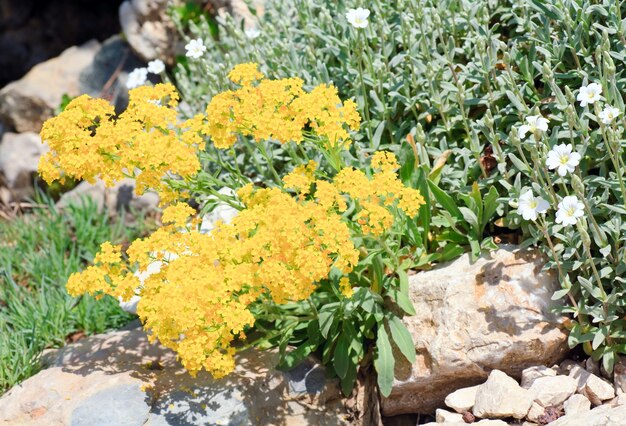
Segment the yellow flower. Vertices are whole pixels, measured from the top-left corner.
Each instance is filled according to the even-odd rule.
[[[283,143],[292,142],[299,143],[303,140],[306,133],[311,131],[331,146],[339,145],[344,146],[349,143],[349,134],[347,129],[357,130],[361,121],[354,102],[349,100],[343,104],[337,93],[337,89],[331,85],[322,85],[315,87],[309,94],[302,89],[303,81],[298,78],[290,78],[274,80],[265,79],[263,74],[259,72],[257,64],[248,63],[236,66],[229,74],[229,79],[243,87],[233,91],[227,91],[214,96],[207,107],[206,125],[202,131],[210,137],[215,146],[219,148],[228,148],[234,144],[238,135],[252,138],[257,141],[273,139]]]
[[[196,211],[192,207],[185,203],[178,203],[173,205],[169,206],[163,211],[162,218],[162,223],[172,223],[178,227],[186,227],[187,221],[191,216],[195,215]]]
[[[171,84],[158,84],[154,86],[141,86],[129,91],[129,106],[120,115],[116,115],[113,106],[103,99],[94,99],[84,95],[72,100],[61,114],[45,122],[41,132],[42,139],[49,144],[50,150],[40,159],[39,170],[46,183],[66,176],[91,182],[100,177],[109,187],[126,176],[136,177],[136,192],[140,194],[148,190],[162,190],[162,179],[166,176],[177,176],[184,179],[192,176],[201,168],[197,156],[197,146],[202,142],[199,134],[204,128],[201,119],[197,117],[184,123],[182,129],[177,122],[178,93]]]
[[[254,63],[244,63],[238,65],[228,74],[228,78],[235,83],[245,86],[250,85],[252,82],[260,80],[264,78],[264,75],[258,69],[258,64]]]
[[[344,296],[344,297],[348,298],[352,297],[353,293],[353,289],[350,283],[350,280],[346,277],[342,277],[340,280],[339,285],[340,291]]]

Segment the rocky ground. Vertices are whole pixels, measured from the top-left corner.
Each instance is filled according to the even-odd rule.
[[[392,394],[381,402],[381,416],[364,417],[372,400],[362,385],[351,398],[343,398],[335,380],[328,378],[323,367],[312,357],[292,371],[275,371],[276,353],[246,350],[238,356],[238,367],[233,375],[216,381],[204,373],[193,378],[183,370],[172,352],[155,343],[149,343],[144,332],[136,327],[89,338],[46,355],[46,369],[15,387],[0,399],[0,425],[72,424],[183,425],[225,424],[234,425],[413,425],[434,419],[432,424],[459,425],[470,423],[478,425],[626,425],[626,361],[620,361],[611,376],[590,359],[585,362],[564,359],[568,353],[562,319],[550,313],[552,288],[557,284],[553,276],[539,272],[542,260],[531,251],[505,247],[471,264],[467,255],[433,270],[410,276],[410,294],[418,315],[404,319],[414,339],[419,358],[415,365],[399,365]]]

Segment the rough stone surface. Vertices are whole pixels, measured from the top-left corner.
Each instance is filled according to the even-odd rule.
[[[333,381],[328,381],[323,367],[310,358],[288,373],[272,369],[278,359],[275,352],[246,351],[238,355],[236,371],[224,379],[216,380],[204,373],[193,378],[186,373],[177,361],[174,353],[157,344],[149,344],[145,334],[139,327],[84,339],[53,354],[47,362],[51,367],[40,372],[12,389],[0,399],[0,426],[74,425],[83,426],[126,425],[132,426],[201,425],[220,425],[279,424],[287,426],[306,425],[343,425],[347,423],[338,385]]]
[[[99,180],[92,184],[86,181],[82,182],[73,189],[63,194],[57,203],[57,208],[61,209],[66,208],[73,203],[79,203],[86,197],[90,198],[96,205],[100,211],[106,207],[109,213],[113,215],[122,211],[147,211],[157,209],[159,202],[159,198],[157,194],[148,192],[139,196],[134,194],[135,183],[133,179],[124,179],[112,187],[106,188],[104,182]]]
[[[547,376],[536,378],[529,390],[535,402],[539,404],[543,407],[554,406],[561,404],[567,400],[572,395],[577,391],[577,381],[571,377],[559,375],[560,376]]]
[[[34,67],[21,79],[5,86],[0,92],[0,118],[10,129],[14,129],[18,132],[39,132],[44,121],[53,116],[56,108],[60,105],[63,95],[76,96],[80,95],[79,84],[79,75],[92,61],[99,47],[99,42],[91,41],[80,46],[70,47],[59,56],[39,64]]]
[[[46,145],[42,144],[41,139],[38,134],[31,132],[26,132],[21,134],[11,133],[5,133],[2,137],[0,145],[0,174],[2,178],[2,183],[9,191],[10,196],[8,200],[2,200],[6,202],[20,200],[27,198],[33,194],[33,179],[37,169],[40,156],[48,149]]]
[[[217,9],[218,15],[223,18],[227,14],[232,16],[237,21],[243,21],[243,23],[246,28],[250,28],[255,26],[255,16],[251,13],[246,0],[209,0],[209,2],[213,7]],[[250,3],[256,11],[256,16],[262,16],[264,9],[265,0],[251,0]]]
[[[437,409],[435,413],[436,422],[441,423],[452,422],[450,423],[459,422],[464,422],[462,414],[452,412],[445,410],[441,409]]]
[[[453,409],[458,413],[462,413],[466,411],[470,411],[475,404],[476,394],[480,385],[476,385],[471,387],[459,389],[448,395],[445,399],[445,405]]]
[[[533,402],[531,393],[528,390],[521,388],[515,379],[508,376],[503,372],[498,370],[493,370],[490,374],[488,380],[480,386],[477,392],[475,404],[472,411],[474,415],[480,418],[503,418],[512,417],[518,419],[524,418],[527,414]]]
[[[530,388],[535,380],[541,377],[550,376],[556,376],[557,374],[556,370],[545,366],[532,366],[522,371],[521,382],[521,386],[526,389]]]
[[[121,27],[128,42],[137,55],[145,61],[149,61],[158,58],[171,63],[174,58],[176,48],[180,40],[175,27],[168,15],[169,2],[165,0],[133,0],[123,2],[119,9],[119,18]]]
[[[552,295],[558,284],[555,277],[541,271],[543,262],[540,256],[530,250],[520,250],[513,246],[502,246],[499,250],[481,258],[472,264],[467,254],[455,261],[410,277],[410,297],[417,314],[403,319],[415,342],[417,360],[413,366],[399,358],[396,364],[396,379],[390,396],[382,401],[383,414],[390,415],[413,412],[428,413],[442,406],[446,396],[457,389],[482,383],[492,369],[499,369],[514,377],[519,377],[524,369],[534,365],[551,365],[560,361],[567,351],[566,333],[562,328],[562,320],[550,313]]]
[[[96,54],[91,64],[82,71],[79,76],[79,84],[81,93],[86,93],[93,97],[101,97],[110,101],[115,107],[117,112],[121,112],[126,108],[128,101],[128,90],[125,84],[129,72],[138,67],[145,66],[141,59],[134,54],[125,40],[119,35],[115,35],[103,42],[101,47]]]
[[[626,406],[612,407],[600,406],[583,413],[580,412],[563,416],[548,425],[552,426],[624,426],[626,423]]]
[[[527,419],[533,422],[539,422],[539,418],[544,415],[545,411],[545,408],[541,405],[535,402],[533,402],[530,409],[527,414]]]
[[[565,401],[563,405],[564,411],[566,415],[585,412],[591,410],[591,402],[583,395],[575,394]]]
[[[603,401],[609,400],[615,397],[615,391],[613,385],[612,385],[603,379],[589,372],[578,366],[574,366],[571,370],[569,376],[576,380],[577,387],[577,391],[587,397],[591,402],[595,406],[602,404]]]

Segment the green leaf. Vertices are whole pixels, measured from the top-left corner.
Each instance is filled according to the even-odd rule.
[[[452,216],[454,218],[459,221],[463,221],[463,215],[456,204],[453,198],[445,192],[438,187],[435,183],[428,179],[428,184],[431,191],[437,202],[439,202],[445,210],[449,212]]]
[[[441,254],[440,261],[445,262],[456,258],[461,255],[465,252],[464,248],[455,243],[449,243],[444,246]]]
[[[382,324],[378,330],[376,344],[376,352],[374,360],[374,366],[378,375],[378,386],[381,393],[384,397],[388,397],[391,392],[394,379],[394,374],[395,362],[390,341],[383,325]]]
[[[390,289],[388,293],[391,297],[396,303],[406,314],[411,315],[415,315],[416,312],[414,307],[407,294],[403,293],[403,292],[396,289]]]
[[[478,239],[482,235],[478,235],[480,226],[479,223],[478,218],[475,212],[466,207],[460,207],[459,210],[460,210],[465,221],[471,225],[475,232],[475,234]]]
[[[415,345],[409,332],[399,318],[394,315],[390,317],[388,323],[393,340],[407,360],[412,364],[415,362],[416,356]]]
[[[351,394],[355,384],[358,370],[358,365],[350,363],[344,378],[341,378],[341,386],[343,394],[347,397]]]
[[[508,156],[511,161],[517,169],[526,174],[530,174],[531,173],[531,169],[521,160],[515,155],[513,153],[509,153]]]
[[[345,378],[347,373],[349,361],[349,352],[351,340],[351,336],[344,330],[339,337],[334,351],[333,361],[333,365],[335,370],[337,374],[341,379]]]
[[[328,333],[334,321],[335,317],[335,311],[328,309],[326,310],[321,310],[318,314],[318,320],[321,334],[324,338],[328,338]]]
[[[288,370],[293,368],[296,366],[316,349],[318,345],[307,340],[300,345],[294,350],[288,353],[285,353],[281,359],[278,364],[278,368],[282,370]]]
[[[481,227],[484,231],[485,226],[489,223],[492,217],[495,213],[499,205],[497,201],[498,196],[498,192],[495,187],[496,186],[491,186],[490,190],[484,198],[483,205],[483,211]]]
[[[596,332],[592,342],[592,349],[595,350],[604,342],[609,332],[608,326],[604,326],[600,328],[596,331]]]
[[[610,374],[613,370],[615,363],[616,359],[615,358],[615,354],[614,350],[608,350],[608,351],[604,353],[602,360],[604,369]]]

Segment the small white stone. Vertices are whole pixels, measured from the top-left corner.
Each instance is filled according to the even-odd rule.
[[[611,399],[615,397],[615,392],[613,386],[606,381],[580,367],[573,367],[569,375],[571,377],[577,381],[577,388],[578,392],[586,396],[594,406],[601,405],[603,400],[604,401]]]
[[[522,371],[521,382],[521,387],[528,389],[532,386],[533,382],[538,378],[548,376],[556,376],[557,374],[556,370],[549,368],[545,366],[533,366],[526,369]]]
[[[435,413],[436,421],[438,423],[453,423],[464,422],[462,415],[458,413],[454,413],[446,410],[441,409],[437,409]]]
[[[480,418],[501,418],[512,417],[518,419],[524,418],[527,414],[533,402],[531,393],[527,390],[520,387],[516,380],[508,376],[504,372],[497,370],[493,370],[490,374],[488,380],[480,386],[477,392],[475,404],[473,408],[473,414]]]
[[[591,408],[591,402],[583,395],[575,394],[565,401],[563,405],[564,409],[566,415],[589,411]]]
[[[466,411],[470,411],[474,405],[476,397],[476,394],[480,385],[476,385],[476,386],[458,389],[447,396],[445,400],[445,404],[449,407],[453,409],[458,413],[462,413]]]
[[[533,422],[538,422],[540,416],[544,415],[545,411],[545,408],[539,404],[535,402],[534,401],[527,415],[527,419]]]
[[[576,380],[570,377],[561,375],[559,376],[546,376],[535,379],[532,385],[529,389],[533,397],[534,401],[544,407],[553,406],[561,404],[577,391],[577,384]]]

